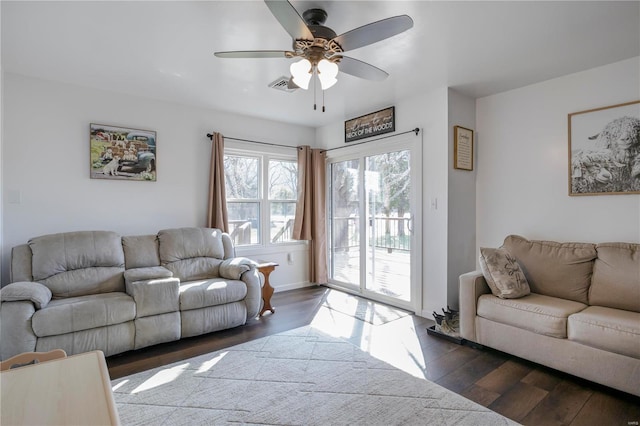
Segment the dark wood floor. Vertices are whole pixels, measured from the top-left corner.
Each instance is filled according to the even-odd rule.
[[[376,356],[376,350],[388,358],[384,360],[400,367],[406,360],[413,370],[408,372],[424,377],[522,424],[529,425],[619,425],[624,426],[637,425],[640,420],[640,398],[611,389],[486,348],[482,349],[457,344],[429,335],[426,330],[434,322],[417,316],[410,316],[377,326],[325,309],[322,304],[330,289],[323,287],[313,287],[274,294],[272,302],[277,313],[249,321],[245,326],[197,337],[160,345],[107,358],[111,379],[117,378],[273,334],[318,322],[331,322],[330,328],[353,330],[342,336]]]

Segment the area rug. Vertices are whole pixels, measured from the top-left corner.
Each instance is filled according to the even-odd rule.
[[[508,419],[427,380],[414,377],[373,357],[346,341],[326,335],[310,326],[296,329],[112,381],[112,386],[122,425],[206,425],[229,424],[308,425],[500,425],[515,424]]]
[[[374,325],[381,325],[409,315],[412,313],[401,309],[395,308],[359,297],[354,296],[338,291],[330,291],[322,305],[332,310],[345,314]]]

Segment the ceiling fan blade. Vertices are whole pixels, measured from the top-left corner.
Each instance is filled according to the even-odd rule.
[[[274,16],[294,40],[301,39],[313,40],[314,37],[303,19],[292,5],[288,1],[276,0],[265,0],[266,4]]]
[[[413,27],[413,19],[407,15],[400,15],[371,23],[357,28],[337,36],[333,39],[342,47],[343,51],[350,51],[385,39],[401,33]]]
[[[344,73],[368,80],[381,81],[387,78],[389,74],[386,72],[370,64],[350,57],[342,56],[337,56],[340,60],[339,65],[339,70]],[[332,57],[336,59],[336,56]]]
[[[262,50],[260,51],[237,51],[215,52],[214,55],[221,58],[286,58],[289,52],[281,51]]]

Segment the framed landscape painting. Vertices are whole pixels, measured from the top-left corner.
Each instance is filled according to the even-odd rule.
[[[106,179],[148,181],[156,181],[157,176],[156,163],[156,131],[144,130],[90,123],[90,177],[94,179]]]
[[[568,114],[569,144],[569,196],[589,195],[640,194],[640,100],[626,103]]]

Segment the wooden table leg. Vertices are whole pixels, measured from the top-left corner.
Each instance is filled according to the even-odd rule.
[[[258,315],[261,316],[268,310],[273,314],[275,311],[271,304],[271,298],[274,292],[273,288],[270,284],[269,279],[270,273],[275,269],[278,264],[273,262],[260,264],[259,263],[258,268],[259,272],[263,274],[264,278],[264,284],[262,288],[263,307]]]

